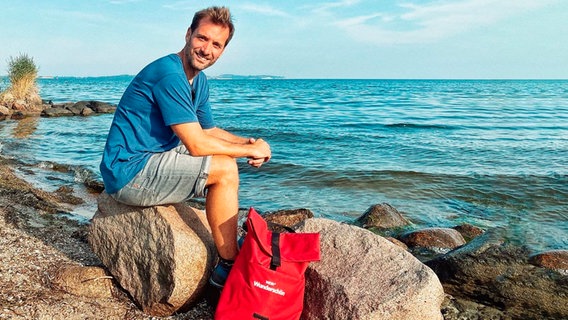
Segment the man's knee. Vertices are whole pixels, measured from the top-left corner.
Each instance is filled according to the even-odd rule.
[[[238,183],[238,167],[235,159],[231,157],[222,155],[216,155],[212,157],[209,175],[208,184],[223,182],[228,183]]]

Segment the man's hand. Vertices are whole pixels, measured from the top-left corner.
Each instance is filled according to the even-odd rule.
[[[258,168],[264,163],[269,161],[271,157],[271,153],[270,146],[262,139],[249,138],[249,144],[255,145],[255,156],[249,157],[247,163],[252,166]]]
[[[203,130],[198,122],[190,122],[172,125],[171,128],[184,144],[192,156],[225,155],[237,158],[248,158],[249,165],[259,168],[263,163],[270,161],[271,156],[270,146],[262,139],[247,138],[234,135],[222,129],[215,128]]]

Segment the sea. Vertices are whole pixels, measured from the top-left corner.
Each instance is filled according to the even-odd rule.
[[[260,212],[307,207],[316,216],[351,223],[374,204],[389,203],[410,220],[414,228],[447,227],[468,223],[486,229],[498,228],[508,241],[527,246],[535,251],[568,248],[568,80],[391,80],[219,79],[211,78],[210,82],[210,99],[218,126],[242,136],[262,138],[270,143],[273,154],[271,161],[258,169],[249,167],[244,160],[239,160],[241,184],[239,194],[241,208],[255,207]],[[63,186],[72,186],[87,202],[83,205],[69,208],[67,215],[88,220],[96,211],[96,198],[80,188],[85,179],[101,180],[98,167],[113,114],[85,117],[37,118],[0,121],[0,155],[20,162],[17,173],[39,187],[51,191]],[[66,78],[38,79],[41,98],[55,103],[85,100],[97,100],[116,104],[133,76]]]

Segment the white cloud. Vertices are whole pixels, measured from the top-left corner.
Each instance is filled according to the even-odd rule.
[[[363,24],[367,23],[373,20],[379,19],[387,22],[392,20],[392,17],[386,15],[381,13],[374,13],[374,14],[359,16],[341,20],[335,23],[339,26],[342,27],[350,28],[348,27],[356,27]]]
[[[262,5],[256,4],[248,3],[240,6],[241,9],[247,11],[257,13],[264,15],[270,16],[289,17],[289,14],[283,11],[267,5]]]
[[[528,10],[545,6],[557,0],[464,0],[460,1],[440,1],[427,4],[404,3],[398,6],[404,11],[398,15],[379,13],[364,15],[338,20],[335,24],[356,39],[369,43],[384,44],[399,44],[432,42],[480,27],[491,25],[507,18]],[[400,24],[404,26],[404,29],[399,28]]]
[[[347,7],[351,7],[359,3],[361,1],[359,0],[341,0],[339,1],[333,2],[329,2],[318,4],[314,6],[313,13],[320,14],[327,14],[332,9],[339,9]]]

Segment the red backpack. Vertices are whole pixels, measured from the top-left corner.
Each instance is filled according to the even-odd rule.
[[[244,320],[249,319],[272,320],[282,320],[299,319],[303,309],[303,305],[305,281],[304,273],[310,261],[319,261],[320,256],[319,233],[283,233],[273,232],[268,229],[266,221],[252,208],[250,208],[247,221],[247,234],[238,256],[223,288],[215,314],[215,320],[225,320],[229,319]]]

